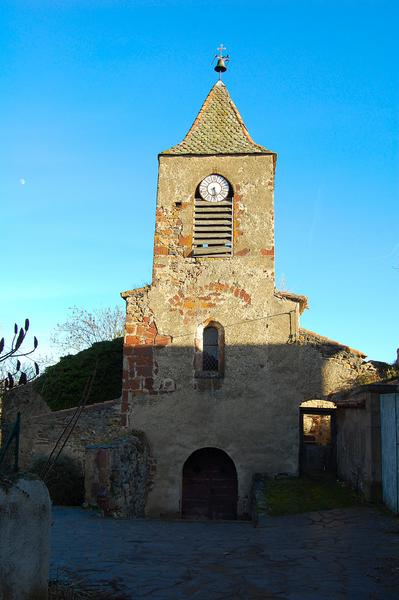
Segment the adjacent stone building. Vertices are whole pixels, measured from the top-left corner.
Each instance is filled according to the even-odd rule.
[[[299,410],[302,402],[314,399],[326,399],[330,394],[349,387],[373,368],[364,361],[364,354],[300,328],[300,315],[307,306],[307,297],[276,290],[274,260],[274,214],[273,197],[277,154],[254,142],[224,84],[219,80],[211,90],[191,128],[182,142],[159,155],[159,166],[152,285],[124,292],[126,311],[121,431],[137,430],[145,433],[152,459],[152,475],[145,508],[146,515],[179,515],[195,517],[232,518],[248,514],[251,482],[254,473],[297,475],[299,467]]]

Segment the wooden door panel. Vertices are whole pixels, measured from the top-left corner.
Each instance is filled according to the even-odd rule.
[[[182,515],[188,517],[196,517],[214,519],[235,519],[237,511],[237,477],[234,464],[226,453],[218,449],[211,449],[207,448],[193,453],[186,463],[183,470],[182,509]]]

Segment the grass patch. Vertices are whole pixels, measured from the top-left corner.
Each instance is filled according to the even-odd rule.
[[[338,508],[343,508],[358,505],[364,503],[364,500],[355,492],[345,484],[332,478],[320,479],[319,480],[302,477],[296,478],[273,480],[267,480],[265,484],[265,502],[268,514],[276,516]]]

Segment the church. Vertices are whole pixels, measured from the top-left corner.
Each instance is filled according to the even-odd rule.
[[[307,402],[323,402],[333,393],[351,386],[362,372],[365,354],[301,328],[299,318],[308,305],[306,296],[277,290],[275,285],[274,204],[274,182],[277,154],[252,139],[224,83],[220,79],[213,85],[184,140],[159,154],[159,161],[152,283],[142,288],[122,292],[126,305],[121,416],[123,431],[141,431],[147,440],[151,457],[151,475],[145,505],[145,515],[217,518],[241,518],[250,513],[250,491],[254,474],[261,473],[271,476],[299,474],[303,435],[300,408]]]

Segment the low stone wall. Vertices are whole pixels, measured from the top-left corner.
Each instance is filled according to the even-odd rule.
[[[104,515],[124,517],[136,517],[143,516],[146,497],[155,467],[151,462],[149,449],[144,435],[134,431],[121,438],[120,399],[91,405],[84,408],[75,427],[62,452],[62,456],[69,456],[80,464],[85,480],[86,504],[100,507]],[[29,470],[37,458],[48,457],[65,427],[74,415],[75,409],[51,411],[41,396],[35,392],[30,384],[12,391],[7,395],[3,409],[3,428],[4,434],[14,421],[18,411],[21,412],[20,465],[21,470]]]
[[[48,596],[49,545],[51,505],[47,489],[41,481],[21,478],[13,484],[8,484],[0,479],[0,599],[5,600],[45,600]]]
[[[107,444],[93,445],[86,447],[85,470],[85,500],[87,505],[99,508],[104,516],[123,517],[143,517],[148,484],[150,480],[149,474],[150,466],[149,450],[145,438],[131,434]]]
[[[34,391],[33,386],[29,384],[11,391],[4,400],[2,418],[4,435],[15,420],[18,411],[21,412],[20,461],[20,469],[28,470],[36,458],[49,455],[63,430],[75,412],[75,408],[58,411],[51,411],[47,404],[39,394]],[[75,459],[84,467],[85,447],[90,444],[100,443],[111,440],[120,436],[120,400],[112,400],[96,404],[90,405],[84,408],[63,452]]]

